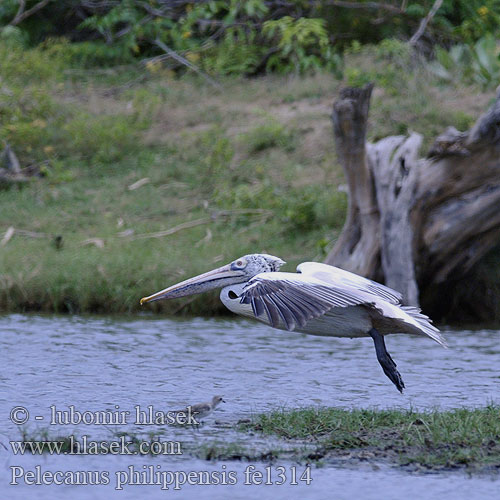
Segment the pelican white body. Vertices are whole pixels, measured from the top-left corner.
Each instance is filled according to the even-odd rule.
[[[319,318],[313,318],[303,327],[297,326],[294,331],[318,336],[339,337],[346,337],[350,338],[359,337],[366,337],[368,332],[372,326],[370,315],[367,309],[362,306],[351,306],[349,307],[332,309]],[[250,304],[244,304],[240,302],[240,296],[245,285],[238,284],[223,288],[220,294],[220,298],[222,302],[228,309],[236,314],[256,319],[266,324],[270,325],[268,318],[265,314],[255,316]],[[284,330],[288,330],[284,323],[280,322],[277,328]]]
[[[371,328],[376,328],[381,334],[397,333],[429,336],[440,344],[445,345],[444,341],[439,332],[417,308],[401,305],[401,294],[385,286],[341,269],[316,262],[304,262],[297,267],[297,273],[270,272],[258,274],[250,282],[266,281],[287,283],[288,287],[295,288],[316,286],[318,288],[326,286],[333,290],[346,291],[355,296],[359,304],[342,307],[331,307],[322,315],[312,318],[303,326],[298,325],[292,330],[312,335],[331,337],[367,337]],[[241,303],[240,297],[248,287],[248,283],[239,283],[222,288],[220,296],[222,303],[231,311],[270,324],[268,316],[264,313],[256,315],[250,304]],[[291,330],[281,320],[275,327],[284,330]]]
[[[335,307],[327,311],[324,315],[310,319],[304,327],[297,326],[294,331],[317,336],[340,337],[352,338],[369,336],[368,331],[375,326],[384,335],[392,333],[423,335],[430,335],[422,327],[415,315],[422,316],[416,308],[403,308],[398,305],[379,300],[372,296],[367,300],[366,304],[344,307]],[[266,314],[255,315],[250,304],[241,303],[241,295],[247,284],[236,284],[222,288],[220,295],[221,301],[228,309],[236,314],[256,319],[266,324],[271,324]],[[270,278],[273,274],[288,275],[295,280],[301,276],[293,273],[267,273]],[[276,328],[288,330],[284,322],[280,321]],[[300,287],[300,282],[295,284]],[[444,343],[436,339],[440,343]]]

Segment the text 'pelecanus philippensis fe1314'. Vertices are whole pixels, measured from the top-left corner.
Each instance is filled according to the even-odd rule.
[[[224,305],[234,313],[253,318],[279,329],[300,332],[313,335],[339,337],[371,337],[374,342],[377,358],[387,376],[402,393],[404,384],[394,362],[386,349],[384,335],[392,333],[426,335],[445,347],[445,341],[428,317],[422,314],[418,308],[401,305],[401,294],[381,284],[341,269],[321,263],[305,262],[297,266],[297,273],[279,272],[280,268],[285,262],[279,258],[265,254],[248,254],[227,265],[184,281],[141,299],[141,304],[162,299],[170,299],[197,294],[216,288],[222,288],[220,298]]]

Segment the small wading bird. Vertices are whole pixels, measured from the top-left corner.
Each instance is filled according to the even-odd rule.
[[[446,347],[445,341],[428,317],[422,314],[418,308],[401,305],[401,294],[381,284],[341,269],[321,263],[306,262],[299,265],[296,273],[278,272],[285,262],[279,258],[265,254],[248,254],[227,265],[189,279],[141,299],[140,304],[162,299],[171,299],[200,293],[217,288],[222,288],[220,298],[224,305],[234,313],[253,318],[279,329],[300,332],[313,335],[339,337],[371,337],[374,342],[377,358],[384,372],[401,393],[405,386],[393,360],[386,349],[384,335],[394,333],[425,335]]]
[[[182,410],[176,410],[176,413],[188,413],[190,408],[192,415],[196,421],[200,422],[200,420],[204,418],[213,412],[220,403],[225,403],[223,396],[217,395],[212,398],[211,402],[198,403],[190,406]]]

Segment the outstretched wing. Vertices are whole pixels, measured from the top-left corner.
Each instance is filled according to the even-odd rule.
[[[398,305],[401,304],[402,296],[400,293],[384,285],[358,275],[333,266],[314,262],[305,262],[297,266],[297,272],[314,278],[325,283],[329,286],[342,286],[368,294],[375,296],[374,299],[381,298],[390,303]]]
[[[327,285],[323,282],[312,277],[299,274],[278,272],[261,273],[250,280],[243,290],[240,301],[244,304],[250,304],[254,315],[258,317],[265,313],[272,327],[276,327],[282,322],[287,330],[292,330],[297,326],[304,327],[309,320],[322,316],[330,309],[334,307],[345,307],[363,304],[372,304],[370,297],[363,293],[359,293],[355,290],[336,285]]]

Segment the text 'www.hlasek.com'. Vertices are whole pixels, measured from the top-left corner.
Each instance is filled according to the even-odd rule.
[[[92,411],[79,411],[72,405],[63,410],[51,405],[49,418],[42,415],[31,416],[29,410],[22,406],[15,406],[10,413],[10,420],[21,428],[21,439],[10,441],[10,450],[15,457],[30,456],[69,456],[110,455],[156,457],[182,457],[184,451],[181,441],[160,439],[159,435],[152,432],[147,432],[147,438],[139,438],[131,432],[114,431],[119,425],[150,426],[187,426],[196,427],[200,424],[188,406],[185,411],[167,412],[157,411],[151,405],[143,408],[137,405],[133,411],[122,411],[116,405],[114,410]],[[184,486],[205,485],[235,485],[239,484],[255,486],[268,485],[309,485],[312,481],[310,466],[282,465],[248,465],[232,468],[225,464],[205,468],[211,470],[183,470],[182,461],[175,462],[175,467],[158,464],[153,465],[137,463],[116,467],[109,466],[110,470],[73,467],[69,470],[64,470],[60,467],[50,467],[50,461],[46,460],[43,466],[38,464],[31,466],[16,464],[10,465],[10,485],[45,486],[53,485],[82,486],[110,485],[119,491],[129,486],[154,486],[166,490],[181,490]],[[93,439],[87,434],[80,435],[72,434],[61,437],[52,437],[46,428],[35,432],[28,432],[26,425],[30,421],[45,422],[52,426],[73,426],[103,426],[111,432],[111,439]]]

